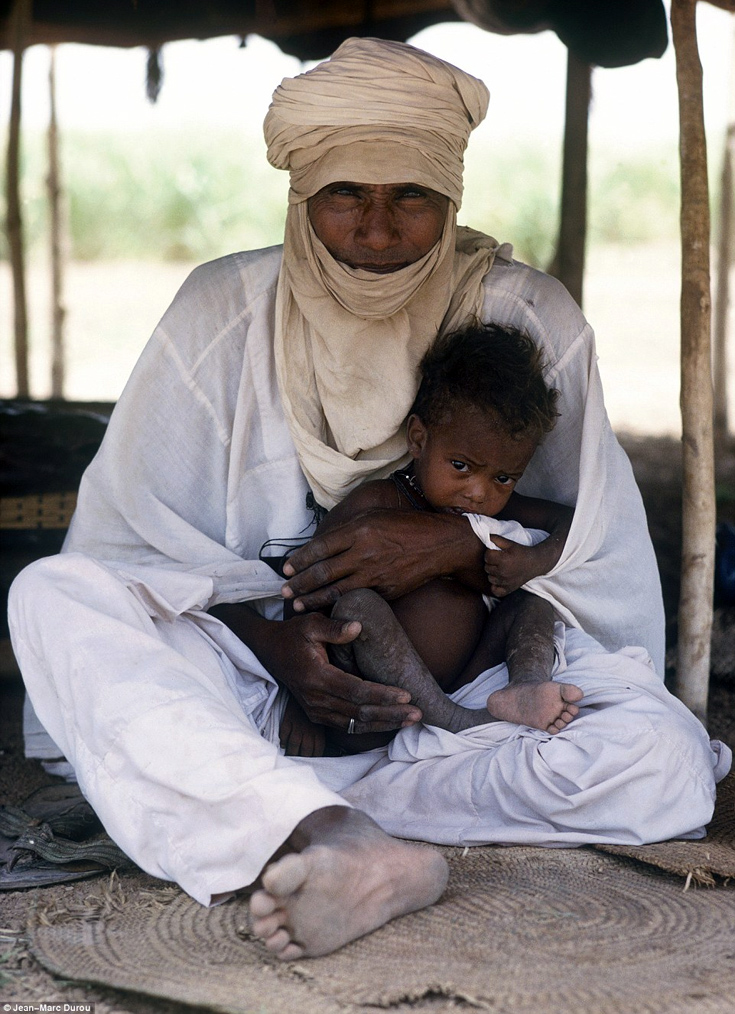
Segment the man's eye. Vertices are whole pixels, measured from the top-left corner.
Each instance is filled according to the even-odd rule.
[[[456,470],[461,472],[468,471],[468,467],[466,463],[458,460],[452,460],[451,464]]]
[[[356,196],[358,193],[358,188],[355,186],[348,183],[338,183],[327,189],[327,193],[331,196],[337,195],[340,196]]]

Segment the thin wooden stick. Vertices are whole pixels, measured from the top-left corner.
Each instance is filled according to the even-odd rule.
[[[569,51],[567,61],[567,73],[561,204],[559,236],[556,254],[550,272],[564,284],[577,303],[582,307],[587,225],[587,189],[588,125],[592,67]]]
[[[13,49],[12,91],[7,156],[7,228],[14,297],[14,324],[17,397],[26,398],[30,395],[28,361],[28,321],[25,279],[25,264],[19,177],[20,172],[21,85],[23,52],[30,22],[32,0],[15,0],[11,14]]]
[[[730,271],[733,259],[733,188],[735,184],[735,33],[733,33],[731,52],[730,93],[730,106],[724,147],[720,195],[716,293],[713,329],[714,349],[713,366],[714,388],[714,416],[715,452],[725,453],[729,442],[728,398],[727,394],[728,360],[727,350]]]
[[[63,398],[65,358],[64,353],[64,330],[65,308],[63,304],[63,235],[61,189],[59,154],[59,137],[56,107],[56,46],[50,46],[49,87],[50,113],[48,131],[48,146],[49,168],[47,182],[50,216],[50,250],[52,293],[52,319],[51,323],[52,337],[51,398],[59,399]]]
[[[683,440],[683,525],[681,590],[678,627],[677,695],[704,723],[706,719],[709,675],[715,533],[715,501],[713,436],[713,405],[710,336],[711,309],[709,252],[710,230],[707,158],[702,95],[702,70],[697,47],[695,0],[671,0],[671,20],[676,59],[680,130],[682,282],[681,287],[681,405]]]

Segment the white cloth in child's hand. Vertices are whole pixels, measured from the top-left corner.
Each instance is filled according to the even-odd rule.
[[[487,548],[496,550],[500,548],[492,542],[490,535],[497,535],[508,539],[525,546],[534,546],[549,537],[549,532],[537,529],[528,529],[522,526],[519,522],[511,520],[500,520],[496,518],[479,514],[468,514],[464,515],[470,523],[474,532]]]

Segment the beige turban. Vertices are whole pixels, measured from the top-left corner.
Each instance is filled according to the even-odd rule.
[[[418,386],[418,362],[438,332],[459,326],[468,316],[480,314],[483,298],[482,279],[491,266],[499,244],[489,236],[456,227],[456,213],[461,203],[463,156],[471,130],[485,117],[489,95],[482,81],[412,46],[381,39],[348,39],[331,58],[305,74],[281,82],[263,125],[271,164],[290,171],[291,186],[276,310],[275,357],[281,398],[303,471],[318,502],[329,509],[365,479],[382,478],[408,460],[404,425]],[[416,183],[450,197],[446,222],[440,240],[421,260],[387,276],[356,269],[335,260],[310,228],[306,200],[327,184],[339,181],[379,184]]]
[[[277,168],[291,171],[291,201],[303,201],[334,180],[334,166],[364,172],[369,167],[371,176],[339,176],[335,178],[366,183],[419,183],[448,196],[458,209],[461,205],[463,156],[471,132],[485,117],[490,96],[483,82],[413,46],[384,40],[351,38],[341,45],[331,58],[305,74],[283,81],[276,91],[264,125],[269,161]],[[396,161],[404,173],[410,168],[412,173],[395,179]]]

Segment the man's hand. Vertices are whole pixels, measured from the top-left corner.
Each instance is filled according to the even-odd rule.
[[[289,690],[313,723],[346,730],[354,718],[356,733],[396,730],[421,720],[422,712],[410,703],[410,694],[404,690],[363,680],[332,665],[327,656],[326,644],[347,644],[356,638],[361,628],[359,623],[333,620],[319,613],[297,616],[285,621],[267,621],[244,604],[215,606],[210,612],[222,621],[249,646],[272,676]]]
[[[333,620],[318,613],[295,617],[278,624],[271,634],[261,660],[276,679],[288,688],[313,723],[347,729],[351,718],[355,720],[355,732],[372,732],[393,730],[421,719],[421,711],[411,705],[408,691],[369,682],[338,669],[329,662],[326,644],[347,644],[356,638],[361,628],[359,623]]]
[[[369,512],[316,537],[289,556],[283,572],[289,579],[282,591],[284,598],[293,598],[295,612],[329,606],[350,589],[371,587],[388,600],[398,598],[436,577],[452,576],[477,590],[486,590],[486,581],[482,567],[482,545],[465,519],[446,514],[382,509]]]
[[[520,588],[525,583],[535,577],[546,572],[547,568],[546,556],[543,550],[539,551],[544,542],[532,547],[524,546],[499,535],[490,535],[492,541],[499,550],[487,549],[484,555],[484,567],[490,586],[491,595],[501,598]]]

